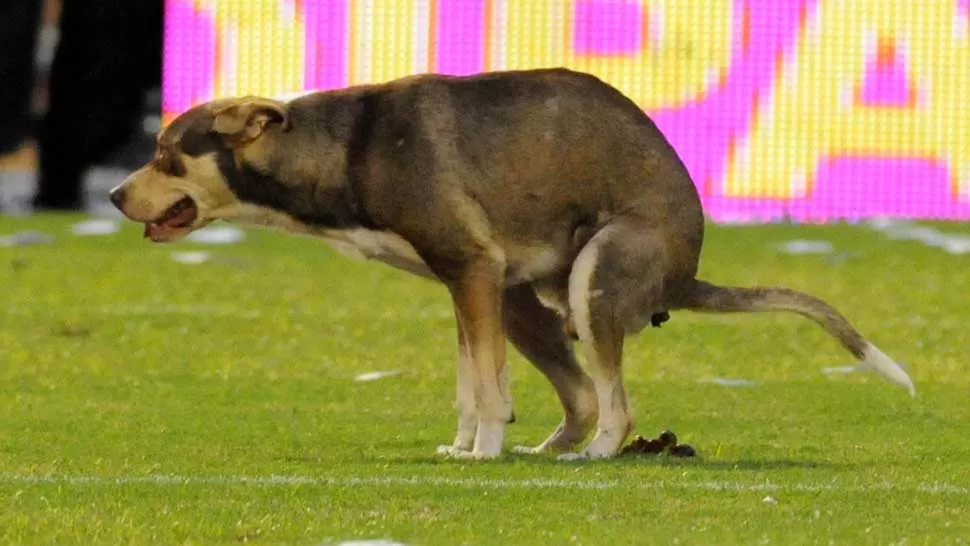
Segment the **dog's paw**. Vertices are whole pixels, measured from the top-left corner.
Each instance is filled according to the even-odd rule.
[[[539,447],[526,446],[522,445],[518,445],[511,448],[511,452],[517,454],[526,454],[531,455],[543,453],[543,450]]]
[[[557,456],[557,460],[562,461],[578,461],[585,460],[589,458],[586,454],[582,453],[570,452],[566,452],[568,453],[563,453]]]
[[[466,450],[457,448],[451,445],[439,445],[436,451],[438,455],[456,459],[469,460],[484,460],[493,459],[499,457],[502,453],[492,453]]]
[[[436,450],[437,454],[450,458],[468,460],[483,460],[498,458],[502,453],[492,453],[477,451],[472,451],[460,449],[449,445],[441,445]]]
[[[490,453],[475,451],[461,451],[452,455],[452,458],[466,460],[475,460],[477,461],[494,459],[500,456],[502,453]]]
[[[457,456],[462,453],[471,453],[471,451],[461,449],[453,445],[439,445],[436,450],[436,454],[444,456]]]
[[[599,459],[605,459],[613,457],[614,454],[610,453],[600,453],[590,452],[587,450],[577,453],[573,452],[563,453],[556,458],[561,461],[575,461]]]

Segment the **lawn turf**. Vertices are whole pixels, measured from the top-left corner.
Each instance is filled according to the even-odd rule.
[[[0,250],[0,544],[324,544],[380,536],[414,545],[725,543],[957,544],[970,539],[970,414],[966,334],[970,255],[957,256],[910,241],[892,241],[865,226],[710,226],[700,276],[723,284],[775,284],[805,290],[834,303],[873,343],[908,366],[919,392],[916,399],[871,373],[825,374],[822,368],[852,364],[852,358],[817,326],[793,314],[711,316],[677,311],[661,329],[648,329],[626,343],[625,377],[637,419],[636,432],[651,436],[668,427],[700,452],[696,460],[630,456],[610,461],[560,462],[553,457],[510,455],[489,462],[460,462],[438,458],[433,450],[454,435],[455,331],[445,289],[380,264],[351,261],[315,241],[266,231],[248,230],[244,243],[222,246],[149,244],[129,222],[115,235],[76,238],[68,227],[81,216],[0,217],[0,236],[35,229],[57,237],[53,243]],[[557,425],[561,411],[551,387],[517,353],[510,353],[517,422],[508,428],[506,446],[539,442]],[[795,238],[829,240],[835,255],[786,255],[776,245]],[[211,261],[197,266],[174,262],[172,252],[210,251]],[[749,379],[756,384],[732,388],[698,381],[717,377]],[[400,370],[400,375],[369,382],[354,381],[356,374]],[[970,234],[967,224],[931,224],[945,231]]]

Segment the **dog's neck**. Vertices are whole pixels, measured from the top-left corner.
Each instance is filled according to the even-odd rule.
[[[367,147],[375,124],[373,98],[339,95],[317,94],[288,104],[290,119],[288,131],[277,125],[268,127],[264,136],[245,148],[235,152],[230,165],[223,165],[223,171],[232,171],[229,181],[233,192],[241,202],[285,214],[301,224],[320,229],[381,229],[364,208],[357,191],[362,176],[360,151]]]
[[[275,211],[293,219],[300,224],[321,229],[345,229],[370,226],[365,216],[361,214],[348,178],[345,159],[334,155],[322,158],[308,150],[305,143],[295,143],[296,149],[272,149],[286,147],[292,139],[284,138],[261,151],[264,155],[260,161],[248,161],[246,157],[236,157],[229,180],[232,191],[241,202],[250,205],[255,209]]]

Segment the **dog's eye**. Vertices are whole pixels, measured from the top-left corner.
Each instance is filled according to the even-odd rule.
[[[185,175],[185,168],[181,161],[173,154],[167,150],[160,150],[156,153],[154,161],[157,169],[161,172],[170,176],[180,177]]]

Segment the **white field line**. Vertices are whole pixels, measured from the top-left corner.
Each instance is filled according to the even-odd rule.
[[[465,489],[491,489],[495,490],[534,489],[608,490],[615,489],[668,490],[697,490],[739,492],[856,492],[863,493],[895,491],[970,496],[970,487],[939,483],[912,485],[900,485],[884,482],[871,484],[845,485],[834,483],[804,483],[782,484],[768,482],[750,483],[723,481],[708,481],[686,482],[615,480],[492,479],[430,477],[336,477],[288,475],[249,476],[245,475],[225,475],[193,476],[164,474],[117,476],[0,473],[0,484],[46,484],[84,486],[141,485],[172,486],[211,485],[246,485],[258,487],[312,486],[335,487],[429,486]]]
[[[235,307],[212,305],[186,305],[148,303],[144,304],[120,304],[96,306],[73,306],[61,308],[57,312],[89,313],[105,315],[132,316],[197,315],[201,316],[228,317],[253,320],[262,318],[263,312],[257,309],[243,309]],[[329,319],[339,319],[351,317],[358,318],[395,320],[406,313],[409,318],[430,319],[453,319],[453,312],[449,307],[435,306],[416,310],[410,309],[381,309],[368,311],[363,309],[349,310],[343,307],[326,311]],[[42,314],[49,314],[51,309],[12,305],[4,309],[0,306],[0,315],[27,316]],[[303,310],[289,312],[290,315],[312,317],[318,313]]]
[[[236,308],[207,305],[140,304],[118,304],[88,307],[77,307],[64,309],[64,311],[85,312],[108,315],[132,316],[194,315],[224,317],[231,317],[245,319],[259,319],[262,313],[258,310],[245,310]],[[32,315],[49,310],[11,306],[6,309],[6,315]]]
[[[244,310],[226,307],[206,305],[172,305],[168,304],[156,305],[125,305],[120,304],[116,305],[106,305],[94,309],[102,314],[139,316],[144,315],[160,315],[173,314],[219,316],[227,316],[250,319],[260,318],[261,313],[257,310]]]

